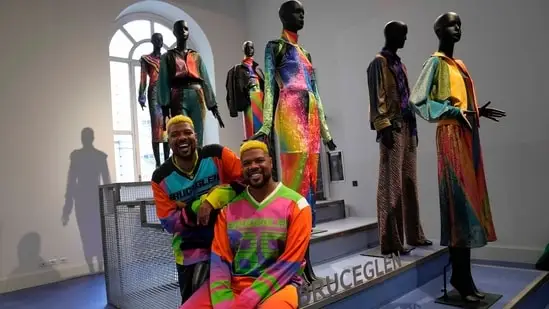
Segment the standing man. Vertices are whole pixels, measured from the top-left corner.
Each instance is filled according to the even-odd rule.
[[[224,190],[232,199],[228,206],[221,210],[215,225],[215,235],[212,246],[210,280],[209,284],[205,284],[179,309],[197,309],[216,308],[247,309],[251,308],[268,309],[296,309],[298,305],[298,288],[303,282],[302,275],[305,265],[305,255],[310,241],[312,224],[312,214],[310,205],[304,197],[279,182],[275,182],[272,177],[272,159],[268,152],[267,145],[259,141],[253,140],[244,143],[241,147],[240,153],[244,177],[248,186],[239,192]],[[211,195],[221,196],[217,193],[225,188],[220,188],[213,191]]]
[[[241,177],[241,167],[239,158],[229,148],[215,144],[197,148],[197,137],[192,120],[188,116],[179,115],[170,119],[167,125],[168,141],[173,155],[158,168],[154,172],[152,178],[152,188],[158,217],[164,229],[173,235],[173,248],[176,262],[182,302],[186,301],[192,294],[207,278],[209,271],[210,250],[213,237],[213,225],[215,221],[215,214],[210,216],[213,206],[219,204],[206,198],[202,203],[196,202],[200,197],[220,184],[233,182]]]
[[[394,254],[406,255],[412,250],[404,247],[404,230],[406,233],[406,242],[412,246],[425,246],[433,244],[424,235],[420,221],[417,185],[417,131],[415,115],[409,106],[409,88],[406,68],[397,54],[397,50],[403,48],[406,40],[408,29],[405,23],[397,21],[391,21],[384,27],[385,46],[370,64],[367,71],[370,100],[370,116],[371,128],[377,131],[377,140],[380,144],[380,158],[377,200],[377,208],[381,250],[383,255]]]

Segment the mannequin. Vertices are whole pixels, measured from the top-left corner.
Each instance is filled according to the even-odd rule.
[[[495,121],[507,115],[504,111],[488,108],[490,102],[479,108],[477,104],[477,100],[473,81],[464,63],[460,60],[454,58],[454,47],[461,39],[461,19],[456,13],[450,12],[437,17],[434,26],[434,30],[439,40],[439,49],[425,63],[411,95],[410,105],[419,116],[428,122],[437,122],[436,141],[437,145],[439,186],[441,217],[441,245],[449,247],[452,276],[450,282],[459,293],[464,303],[478,302],[485,296],[475,286],[471,272],[471,248],[479,248],[497,239],[490,209],[490,205],[485,178],[479,135],[479,118],[485,117]]]
[[[173,33],[177,40],[177,46],[161,56],[158,86],[158,102],[164,107],[169,107],[171,117],[181,114],[188,116],[193,120],[194,126],[197,136],[198,146],[203,146],[203,138],[204,124],[206,113],[206,109],[212,112],[218,121],[220,127],[224,129],[224,124],[217,108],[217,104],[205,65],[199,53],[191,49],[187,48],[187,42],[189,35],[189,28],[185,20],[180,20],[174,23],[173,29]]]
[[[327,125],[310,54],[298,44],[298,31],[304,27],[304,7],[299,1],[286,1],[280,6],[279,15],[283,28],[281,38],[269,41],[265,49],[265,92],[263,116],[264,124],[253,138],[264,138],[269,137],[274,121],[274,132],[276,136],[280,163],[280,179],[282,183],[304,196],[312,207],[312,226],[315,227],[315,197],[319,159],[321,136],[330,150],[335,150],[336,146],[331,136]],[[304,278],[310,282],[316,280],[306,252],[307,265]]]
[[[417,128],[415,115],[408,105],[409,91],[406,68],[397,54],[397,50],[403,48],[406,40],[408,28],[405,23],[398,21],[390,21],[384,27],[385,44],[382,50],[375,57],[370,64],[367,71],[370,97],[370,116],[371,128],[377,131],[377,140],[380,144],[380,158],[377,200],[377,208],[381,250],[383,255],[394,254],[407,255],[412,249],[404,247],[404,229],[406,233],[406,241],[409,245],[416,246],[432,245],[431,241],[426,240],[420,222],[417,183]]]
[[[244,54],[244,58],[241,63],[236,65],[230,69],[227,75],[226,90],[227,88],[227,102],[231,117],[237,117],[237,112],[244,112],[244,135],[246,140],[252,137],[261,127],[263,123],[263,108],[264,86],[264,73],[259,67],[258,63],[254,61],[255,48],[253,42],[247,40],[242,47]]]
[[[141,72],[138,99],[140,106],[144,111],[146,99],[148,100],[151,125],[152,147],[157,169],[161,165],[159,149],[159,144],[163,143],[163,149],[164,161],[168,159],[170,154],[170,149],[165,134],[166,129],[165,118],[167,115],[157,102],[157,85],[160,63],[161,49],[163,45],[163,36],[159,33],[154,33],[151,37],[151,42],[153,46],[153,52],[148,55],[143,55],[140,60],[141,68]],[[147,77],[149,78],[149,86],[147,90]],[[146,89],[148,94],[145,96]]]

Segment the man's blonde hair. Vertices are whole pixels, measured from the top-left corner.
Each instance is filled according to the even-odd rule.
[[[263,150],[266,154],[269,154],[268,148],[266,144],[264,142],[256,140],[250,140],[243,143],[240,148],[240,156],[241,158],[243,153],[249,150],[255,149],[259,149]]]
[[[170,127],[177,124],[183,123],[187,123],[191,125],[194,129],[194,124],[191,118],[187,116],[183,115],[178,115],[174,117],[170,118],[166,126],[166,131],[169,131]]]

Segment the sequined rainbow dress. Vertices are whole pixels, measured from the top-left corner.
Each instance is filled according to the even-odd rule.
[[[274,122],[274,130],[279,158],[281,174],[279,178],[285,185],[303,195],[312,207],[313,219],[313,228],[315,224],[315,198],[321,138],[326,142],[331,140],[318,90],[310,54],[297,43],[297,34],[284,30],[280,39],[269,41],[266,46],[265,53],[265,95],[263,104],[263,125],[259,132],[269,135]]]

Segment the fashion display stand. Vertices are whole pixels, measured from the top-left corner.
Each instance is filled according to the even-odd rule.
[[[448,292],[447,287],[447,272],[448,268],[451,264],[450,260],[444,267],[443,272],[443,290],[442,288],[443,295],[435,300],[435,304],[436,303],[447,305],[455,307],[471,309],[488,309],[498,301],[503,295],[483,292],[485,294],[485,298],[476,303],[465,302],[462,298],[458,291],[454,289]]]

